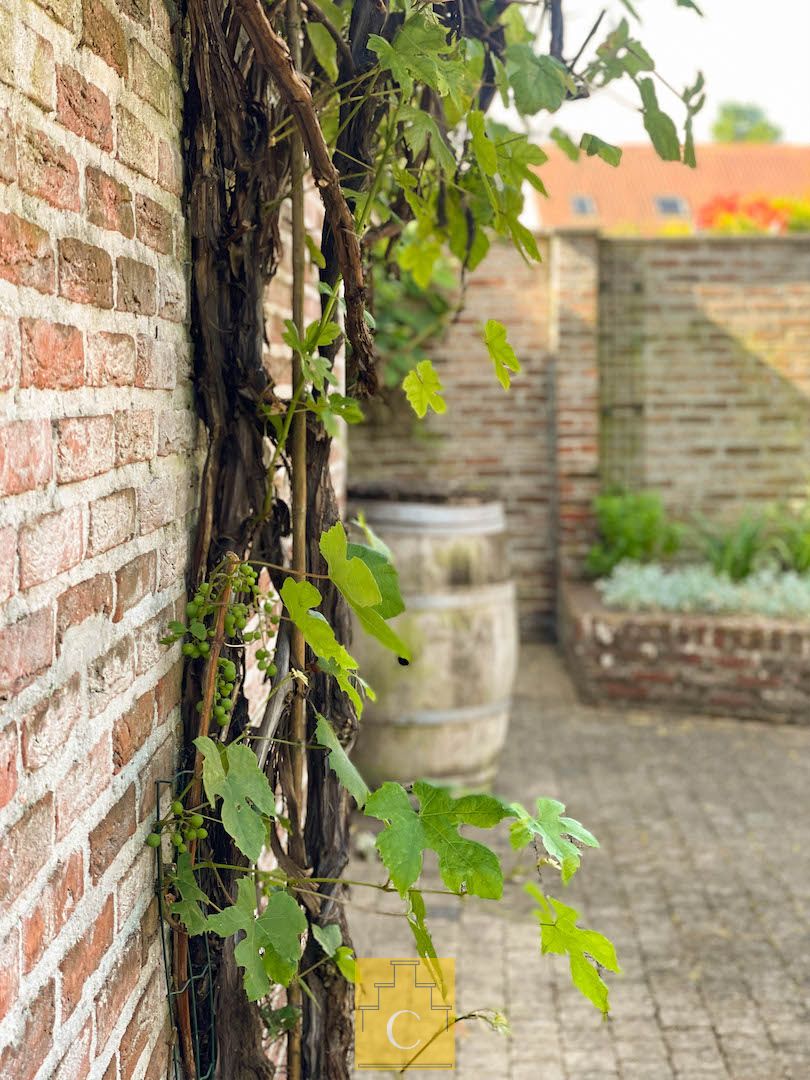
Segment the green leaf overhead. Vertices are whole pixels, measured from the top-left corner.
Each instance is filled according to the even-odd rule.
[[[446,412],[446,404],[442,396],[443,387],[435,370],[430,360],[424,360],[417,364],[416,368],[407,374],[402,384],[407,399],[418,417],[424,418],[429,408],[440,414]]]
[[[365,562],[374,577],[382,599],[373,609],[384,619],[391,619],[405,610],[405,605],[400,592],[398,572],[391,559],[380,551],[365,545],[350,543],[346,546],[348,554]]]
[[[622,153],[621,148],[608,143],[597,136],[587,133],[581,136],[580,147],[589,156],[598,156],[609,165],[616,167],[620,164]]]
[[[244,989],[249,1000],[256,1001],[268,994],[272,983],[289,984],[296,972],[301,953],[300,935],[307,929],[307,920],[298,904],[288,893],[280,891],[272,892],[261,914],[256,917],[256,888],[253,878],[246,876],[238,879],[236,904],[208,917],[207,928],[223,937],[229,937],[240,931],[245,935],[236,945],[234,952],[237,963],[243,970]]]
[[[546,798],[537,798],[537,816],[533,816],[517,803],[513,808],[517,816],[510,829],[510,842],[513,848],[519,849],[528,845],[534,837],[539,837],[547,853],[560,864],[564,883],[571,878],[579,867],[581,860],[581,852],[574,840],[591,847],[600,847],[597,839],[576,819],[561,816],[565,810],[565,805],[557,800]]]
[[[193,742],[203,757],[203,782],[207,797],[214,806],[218,797],[222,799],[221,813],[223,826],[244,855],[254,861],[259,858],[266,842],[265,816],[275,816],[275,798],[266,777],[259,767],[256,755],[244,743],[235,743],[226,747],[222,753],[218,745],[209,737],[199,737]]]
[[[670,117],[660,109],[654,84],[649,77],[637,80],[642,99],[644,125],[657,152],[663,160],[678,162],[681,158],[680,146],[676,126]]]
[[[587,998],[606,1016],[609,1010],[609,991],[599,972],[599,967],[615,973],[620,972],[614,946],[608,938],[598,932],[577,927],[579,912],[552,897],[546,898],[535,885],[526,885],[526,891],[537,901],[538,909],[535,913],[541,928],[541,948],[543,953],[568,956],[572,981],[582,994]]]
[[[423,850],[432,850],[437,854],[441,876],[447,887],[457,893],[466,892],[487,898],[498,899],[502,894],[503,877],[497,856],[487,847],[460,834],[459,829],[464,824],[486,829],[513,815],[513,810],[495,797],[483,794],[454,798],[444,789],[419,780],[414,786],[414,793],[420,804],[418,811],[413,809],[407,794],[400,784],[386,782],[366,799],[365,814],[384,821],[387,827],[378,835],[376,845],[396,888],[404,897],[421,873]]]
[[[511,383],[511,374],[518,374],[521,370],[521,366],[512,347],[507,340],[507,332],[505,326],[497,320],[489,319],[485,325],[484,338],[489,354],[494,364],[496,375],[503,388],[509,390]]]
[[[537,55],[529,43],[518,43],[508,46],[505,53],[507,75],[513,91],[515,107],[524,116],[534,115],[541,111],[555,112],[564,102],[569,82],[569,77],[564,66],[551,56]]]
[[[328,759],[330,768],[334,771],[338,779],[352,796],[359,807],[363,807],[369,794],[369,789],[358,771],[349,758],[326,718],[319,713],[317,713],[316,738],[320,744],[328,749]]]

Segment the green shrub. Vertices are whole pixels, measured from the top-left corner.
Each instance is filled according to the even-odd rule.
[[[696,529],[699,546],[704,557],[718,575],[724,575],[734,582],[740,582],[751,576],[756,570],[778,561],[774,558],[774,537],[764,516],[748,513],[732,524],[720,525],[701,522]]]
[[[682,528],[669,519],[659,496],[649,492],[618,492],[600,495],[594,502],[600,539],[589,551],[586,564],[589,574],[599,577],[609,574],[621,561],[650,562],[675,554],[680,547],[682,536]]]
[[[804,503],[800,508],[792,510],[782,507],[777,507],[772,510],[770,528],[772,535],[771,548],[782,569],[794,571],[799,574],[810,574],[810,504]]]

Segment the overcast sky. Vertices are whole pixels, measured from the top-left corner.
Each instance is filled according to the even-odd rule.
[[[694,123],[697,141],[707,141],[720,102],[757,103],[783,131],[784,142],[810,143],[810,0],[696,0],[704,13],[703,19],[687,8],[676,7],[675,0],[633,0],[643,23],[633,23],[633,32],[655,59],[658,72],[680,90],[692,83],[695,72],[703,70],[707,83],[707,104]],[[587,130],[616,143],[648,141],[637,109],[635,88],[624,80],[607,88],[588,101],[568,103],[552,119],[574,136]],[[601,9],[607,6],[609,14],[620,18],[624,10],[618,0],[562,0],[566,19],[565,56],[573,57]],[[659,100],[681,128],[682,106],[667,90],[658,86]],[[601,27],[596,41],[605,37]]]

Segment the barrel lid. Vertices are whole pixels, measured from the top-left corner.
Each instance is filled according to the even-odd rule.
[[[369,525],[383,532],[387,530],[403,533],[473,535],[502,533],[505,529],[505,518],[503,504],[498,501],[459,504],[419,502],[400,502],[381,500],[357,500],[352,503],[352,512],[362,511]]]

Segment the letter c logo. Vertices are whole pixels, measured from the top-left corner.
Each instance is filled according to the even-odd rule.
[[[416,1042],[406,1046],[400,1044],[395,1038],[393,1032],[394,1023],[400,1015],[411,1015],[421,1022],[421,1017],[416,1013],[410,1010],[400,1010],[393,1013],[388,1020],[386,1027],[386,1031],[389,1042],[397,1049],[404,1051],[414,1049],[422,1040],[417,1038]]]

